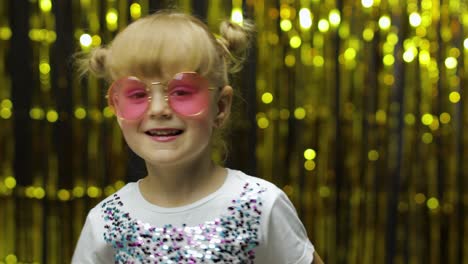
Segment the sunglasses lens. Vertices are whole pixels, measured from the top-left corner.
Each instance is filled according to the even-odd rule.
[[[189,116],[193,116],[201,114],[207,107],[209,103],[209,98],[208,81],[204,78],[195,73],[178,73],[168,85],[168,93],[169,103],[172,109],[180,115]]]
[[[195,116],[200,114],[208,107],[210,100],[210,96],[208,88],[209,83],[206,79],[195,73],[188,72],[176,74],[172,80],[168,84],[167,91],[168,101],[169,105],[174,112],[180,115],[187,116]],[[151,95],[145,84],[136,78],[129,77],[124,79],[119,80],[114,83],[109,90],[108,99],[110,104],[114,109],[118,117],[129,120],[137,120],[146,112],[149,106],[149,99]]]
[[[146,111],[148,107],[149,103],[149,98],[150,94],[146,88],[145,84],[135,79],[128,78],[117,81],[111,88],[109,92],[109,97],[110,103],[114,108],[118,116],[124,119],[133,120],[140,118]]]

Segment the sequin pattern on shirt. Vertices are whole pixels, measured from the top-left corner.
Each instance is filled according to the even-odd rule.
[[[259,243],[258,229],[260,224],[261,210],[262,203],[260,197],[265,190],[257,184],[246,183],[238,199],[232,200],[232,205],[228,207],[225,214],[211,221],[207,221],[197,226],[185,226],[177,227],[169,224],[161,227],[156,227],[138,220],[131,217],[129,213],[122,210],[123,204],[119,196],[115,194],[101,205],[105,224],[104,240],[115,249],[115,263],[253,263],[255,258],[254,249]]]

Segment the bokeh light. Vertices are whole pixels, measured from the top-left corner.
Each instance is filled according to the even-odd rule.
[[[386,30],[390,28],[391,24],[391,20],[389,16],[385,15],[381,17],[380,18],[378,22],[380,28],[384,30]]]
[[[305,29],[307,30],[308,28],[309,30],[312,25],[312,16],[310,10],[307,8],[301,8],[299,12],[299,20],[301,28]]]

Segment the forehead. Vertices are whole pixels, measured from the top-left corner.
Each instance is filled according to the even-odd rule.
[[[116,82],[120,85],[123,85],[127,87],[133,86],[132,83],[135,84],[139,83],[146,87],[155,86],[166,86],[176,85],[174,87],[186,86],[189,87],[209,87],[210,83],[207,78],[202,76],[196,72],[190,71],[183,71],[175,74],[168,78],[160,77],[161,76],[146,77],[130,76],[121,78]]]
[[[194,74],[198,75],[199,74],[193,71],[178,71],[174,73],[171,73],[173,72],[164,75],[160,75],[140,76],[135,77],[142,81],[149,84],[166,84],[169,82],[176,80],[188,80],[187,75],[183,75],[181,74],[188,73]],[[191,78],[189,79],[194,79],[192,78]]]
[[[136,25],[132,25],[118,35],[112,44],[108,64],[110,68],[111,76],[115,78],[132,75],[140,77],[151,78],[159,77],[165,79],[171,78],[175,73],[183,71],[197,71],[205,75],[210,73],[218,60],[218,54],[217,49],[211,35],[203,28],[197,25],[192,22],[178,16],[163,16],[156,19],[152,19],[137,21]]]

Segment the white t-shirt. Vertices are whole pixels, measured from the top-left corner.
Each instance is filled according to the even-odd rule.
[[[306,231],[298,217],[293,205],[283,191],[271,183],[256,177],[249,176],[240,171],[228,169],[228,175],[223,185],[215,192],[200,200],[189,205],[173,208],[165,208],[154,205],[145,200],[141,194],[137,182],[129,183],[121,189],[101,202],[89,212],[74,253],[72,264],[98,263],[247,263],[284,264],[288,263],[309,264],[313,261],[314,248],[307,236]]]

